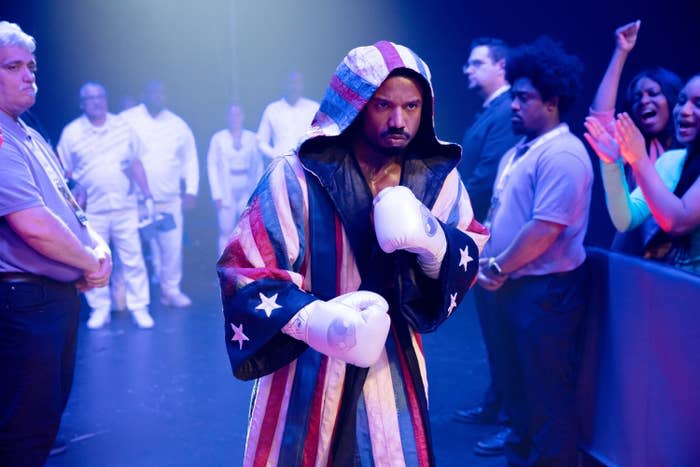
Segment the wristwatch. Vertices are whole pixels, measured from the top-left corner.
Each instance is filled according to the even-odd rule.
[[[502,275],[502,270],[500,266],[497,262],[495,258],[496,257],[491,257],[488,263],[488,267],[489,271],[495,275],[500,276]]]

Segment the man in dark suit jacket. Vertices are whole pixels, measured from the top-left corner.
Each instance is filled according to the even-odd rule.
[[[476,116],[472,125],[466,130],[462,145],[463,151],[460,172],[470,196],[476,219],[484,222],[488,211],[494,180],[501,156],[517,142],[518,138],[514,135],[511,124],[511,102],[508,83],[505,78],[505,69],[507,46],[502,40],[490,38],[481,38],[472,41],[470,57],[462,70],[469,80],[469,89],[477,93],[483,100],[483,109]]]
[[[513,132],[511,121],[511,100],[508,83],[505,77],[505,69],[508,47],[501,39],[487,38],[480,38],[472,41],[470,56],[462,70],[469,80],[469,89],[475,91],[483,100],[483,110],[477,114],[473,123],[466,131],[463,142],[463,154],[459,169],[470,196],[475,218],[483,223],[486,219],[490,204],[494,182],[500,159],[507,150],[514,146],[519,138]],[[490,322],[492,314],[481,302],[482,291],[477,288],[475,292],[475,302],[487,351],[491,376],[491,380],[481,404],[473,408],[457,411],[456,418],[460,422],[482,424],[499,423],[499,430],[476,444],[475,453],[483,455],[501,455],[510,429],[503,425],[506,415],[501,413],[502,399],[499,383],[494,378],[491,338],[493,326]]]

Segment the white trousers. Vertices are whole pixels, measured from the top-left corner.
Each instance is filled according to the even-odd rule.
[[[180,284],[182,276],[183,219],[181,202],[180,198],[175,200],[167,202],[155,202],[155,210],[160,213],[168,213],[172,215],[175,225],[174,229],[167,231],[159,231],[150,243],[152,261],[155,273],[159,279],[162,294],[175,294],[180,291]]]
[[[129,310],[140,310],[148,307],[150,300],[150,294],[146,268],[143,257],[140,237],[138,231],[138,213],[136,208],[132,209],[118,210],[89,214],[89,221],[94,230],[106,241],[110,243],[113,256],[117,256],[120,263],[126,288],[126,305]],[[86,299],[92,309],[110,309],[110,290],[109,285],[86,292]]]

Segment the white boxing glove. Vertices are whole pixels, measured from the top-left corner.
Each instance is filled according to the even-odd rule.
[[[387,253],[391,253],[398,249],[405,250],[417,254],[419,264],[426,275],[434,279],[438,277],[440,269],[447,247],[446,237],[440,224],[427,207],[418,200],[410,189],[404,186],[387,187],[379,192],[373,200],[374,208],[374,226],[377,239],[382,250]]]
[[[317,300],[306,305],[282,328],[282,332],[305,342],[317,351],[330,357],[336,358],[359,367],[369,367],[378,360],[383,350],[390,326],[390,319],[387,313],[388,305],[385,299],[376,293],[365,291],[346,293],[329,301]]]

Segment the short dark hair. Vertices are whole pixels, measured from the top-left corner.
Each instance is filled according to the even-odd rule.
[[[636,120],[636,116],[631,110],[634,102],[635,88],[638,82],[643,78],[647,78],[659,84],[662,93],[667,101],[669,110],[671,113],[676,103],[683,84],[679,76],[673,72],[663,67],[653,67],[642,71],[633,77],[629,83],[626,90],[624,106],[635,121],[638,126],[639,122]],[[670,116],[664,131],[670,135],[674,135],[674,125],[673,118]]]
[[[581,89],[581,74],[584,66],[578,57],[566,53],[562,44],[547,36],[542,36],[532,43],[519,46],[513,51],[506,65],[506,78],[511,84],[521,78],[528,78],[533,86],[540,94],[544,102],[554,97],[558,97],[558,110],[562,114],[569,110],[573,104]]]
[[[509,49],[508,45],[501,39],[490,37],[480,37],[475,39],[471,42],[470,51],[479,46],[484,46],[488,48],[490,57],[494,63],[503,60],[508,61]]]

